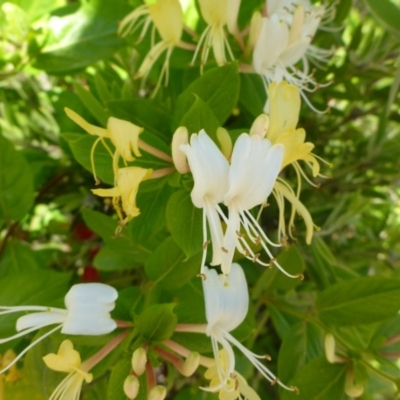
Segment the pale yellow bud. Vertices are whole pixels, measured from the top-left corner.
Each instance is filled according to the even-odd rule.
[[[260,138],[265,138],[269,125],[269,116],[265,114],[261,114],[254,121],[250,130],[250,136],[256,135],[262,137]]]
[[[179,173],[183,174],[189,172],[190,169],[187,160],[186,155],[180,150],[180,146],[184,144],[188,144],[189,138],[188,131],[186,127],[178,127],[173,136],[172,143],[172,156],[175,167]]]
[[[167,391],[165,387],[161,385],[156,385],[158,386],[153,387],[148,394],[148,400],[164,400],[167,394]]]
[[[144,348],[140,347],[134,351],[131,359],[132,369],[138,377],[144,373],[146,365],[147,359],[147,354]]]
[[[349,370],[347,373],[346,377],[345,388],[345,392],[348,396],[352,398],[356,398],[360,396],[364,393],[364,386],[361,384],[356,384],[354,381],[353,370]]]
[[[139,390],[139,386],[140,386],[138,378],[132,375],[129,375],[125,380],[123,385],[123,389],[126,396],[131,400],[135,399],[137,397]]]
[[[216,135],[219,142],[221,146],[221,150],[224,155],[227,159],[229,159],[232,153],[232,149],[233,147],[231,138],[227,130],[221,127],[220,126],[217,130]]]
[[[197,352],[191,352],[186,359],[180,371],[184,376],[188,377],[192,375],[195,372],[199,365],[200,359],[200,354]]]
[[[333,363],[338,363],[343,362],[343,359],[335,354],[336,345],[334,336],[332,334],[328,333],[325,336],[324,342],[325,354],[328,361],[328,362]]]
[[[278,137],[285,132],[295,129],[298,122],[301,104],[300,93],[299,89],[295,86],[291,85],[285,81],[279,83],[273,82],[269,85],[268,90],[270,112],[269,113],[270,122],[268,130],[267,137],[274,145]]]
[[[257,11],[253,15],[251,20],[250,25],[249,37],[247,42],[246,51],[247,54],[250,54],[254,48],[261,31],[262,25],[262,17],[261,13]]]

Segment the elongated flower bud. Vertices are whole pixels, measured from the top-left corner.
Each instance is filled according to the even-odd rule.
[[[132,375],[129,375],[125,380],[123,385],[123,389],[126,396],[131,400],[135,399],[137,396],[139,392],[139,386],[140,386],[138,378]]]
[[[167,394],[167,391],[165,387],[161,385],[156,385],[158,386],[153,387],[148,394],[148,400],[164,400]]]
[[[147,360],[147,354],[144,348],[140,347],[134,351],[132,357],[131,361],[132,365],[132,368],[136,375],[139,376],[143,374],[144,373]]]
[[[220,143],[221,147],[221,151],[226,158],[229,159],[232,153],[232,147],[233,149],[232,141],[229,134],[227,130],[221,127],[220,126],[217,130],[216,134],[217,138]]]
[[[189,143],[188,135],[188,131],[186,127],[178,127],[173,136],[172,143],[172,156],[175,167],[179,173],[183,174],[189,172],[190,169],[187,160],[186,155],[181,151],[180,146]]]
[[[188,377],[192,375],[195,372],[199,365],[200,359],[200,354],[197,352],[191,352],[186,359],[180,371],[184,376]]]
[[[251,137],[252,136],[255,135],[259,136],[263,139],[265,137],[268,130],[269,124],[269,116],[265,114],[262,114],[257,117],[253,123],[249,133]]]

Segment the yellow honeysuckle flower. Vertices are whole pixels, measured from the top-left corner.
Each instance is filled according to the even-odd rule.
[[[174,47],[178,47],[186,49],[192,49],[192,45],[186,43],[181,40],[183,29],[183,11],[179,0],[156,0],[155,2],[138,7],[121,21],[119,28],[119,35],[124,36],[134,31],[141,25],[143,26],[138,42],[142,40],[151,24],[153,24],[152,38],[154,42],[154,32],[156,28],[161,37],[161,41],[154,45],[144,59],[135,77],[135,78],[146,77],[155,63],[164,51],[166,51],[166,57],[154,93],[156,93],[164,76],[165,76],[166,85],[168,83],[169,65],[170,58]]]
[[[68,108],[64,108],[67,116],[88,133],[92,135],[98,136],[92,147],[90,158],[91,158],[91,165],[95,180],[98,182],[95,169],[94,160],[94,151],[100,140],[112,157],[113,161],[114,174],[116,174],[118,167],[119,158],[122,157],[125,163],[129,161],[135,161],[132,153],[137,157],[141,156],[139,149],[139,135],[144,129],[130,122],[116,118],[110,117],[107,122],[107,128],[98,127],[89,123],[75,112]],[[109,138],[115,147],[115,152],[113,153],[105,141],[104,138]]]
[[[302,170],[297,161],[302,160],[306,162],[311,168],[314,177],[318,175],[320,170],[319,162],[311,152],[315,146],[310,142],[305,142],[305,131],[302,129],[296,129],[299,117],[301,103],[300,92],[296,86],[291,85],[285,81],[279,83],[275,82],[270,84],[268,88],[269,96],[269,125],[266,137],[274,144],[279,143],[285,145],[285,154],[282,165],[282,169],[292,163],[298,172]]]
[[[153,170],[139,167],[125,167],[117,170],[116,181],[115,187],[107,189],[92,189],[92,192],[97,195],[103,197],[112,197],[114,206],[120,219],[121,226],[125,224],[135,217],[139,215],[140,211],[136,205],[136,196],[141,182],[150,178],[153,174]]]
[[[291,237],[294,226],[294,219],[297,212],[302,217],[305,223],[307,231],[306,236],[306,242],[310,245],[314,230],[314,224],[310,214],[299,198],[301,190],[301,179],[303,178],[313,186],[316,186],[307,176],[299,162],[303,160],[310,169],[314,178],[320,174],[320,164],[318,160],[325,161],[311,153],[314,148],[314,143],[304,141],[306,138],[306,133],[304,129],[296,128],[299,118],[301,102],[300,89],[284,81],[271,83],[268,88],[269,98],[269,115],[262,114],[254,122],[250,131],[250,135],[266,136],[272,144],[280,144],[284,146],[284,154],[281,169],[292,164],[296,172],[298,180],[298,184],[296,192],[281,178],[276,181],[272,192],[276,199],[279,207],[279,222],[278,235],[281,239],[282,236],[286,237],[286,227],[284,214],[285,204],[285,199],[290,202],[292,206],[292,210],[288,226],[288,233]]]
[[[214,365],[206,370],[204,377],[210,381],[209,388],[220,387],[219,392],[219,400],[231,400],[242,399],[243,397],[248,400],[261,400],[257,393],[250,387],[244,377],[235,371],[222,387],[221,384],[221,378],[217,366],[216,360]],[[224,376],[228,372],[229,360],[228,354],[225,349],[221,349],[218,354],[220,359],[218,361],[220,369],[223,373]]]
[[[52,394],[49,400],[66,400],[79,399],[80,394],[83,381],[90,383],[94,376],[88,372],[84,362],[83,364],[79,354],[73,347],[71,340],[64,340],[60,346],[57,354],[52,353],[43,357],[43,360],[48,368],[52,369],[59,372],[64,372],[68,373],[67,377],[59,384]]]
[[[202,46],[201,57],[201,66],[203,67],[207,61],[210,48],[212,48],[215,59],[219,66],[226,64],[227,60],[225,50],[227,50],[230,58],[234,59],[230,46],[223,27],[227,26],[229,32],[234,35],[238,34],[237,19],[240,6],[241,0],[199,0],[200,11],[207,25],[200,38],[192,62],[194,62]]]
[[[8,369],[7,374],[3,375],[6,382],[16,382],[21,376],[16,364],[13,363],[17,356],[13,350],[12,349],[8,349],[3,355],[4,356],[0,356],[0,369],[2,370],[6,368],[11,364],[13,365]],[[1,380],[2,376],[0,376]]]

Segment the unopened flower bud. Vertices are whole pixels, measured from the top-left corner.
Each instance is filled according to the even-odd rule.
[[[250,23],[250,27],[249,36],[246,48],[246,54],[250,54],[254,48],[257,40],[260,34],[262,26],[262,17],[261,13],[257,11],[253,15]]]
[[[345,392],[348,396],[352,398],[356,398],[360,396],[364,393],[364,386],[361,384],[356,384],[354,381],[354,374],[352,369],[349,369],[346,376],[345,387]]]
[[[161,385],[156,385],[158,386],[153,387],[148,394],[148,400],[164,400],[167,394],[167,391],[165,387]]]
[[[232,151],[232,141],[229,134],[227,130],[221,127],[220,126],[217,130],[216,135],[219,142],[221,146],[221,150],[224,156],[228,159],[230,158]]]
[[[134,351],[132,357],[131,361],[132,365],[132,369],[138,377],[144,373],[147,360],[147,354],[144,348],[140,347]]]
[[[325,336],[324,342],[325,354],[327,359],[329,363],[339,363],[345,361],[340,357],[339,357],[335,354],[335,350],[336,346],[335,339],[333,335],[329,333],[328,332]]]
[[[181,144],[188,144],[188,131],[186,127],[179,127],[175,132],[172,139],[172,156],[175,167],[179,173],[183,174],[189,172],[190,169],[185,155],[180,149]]]
[[[259,136],[263,139],[265,137],[269,126],[269,116],[265,114],[260,114],[254,121],[250,130],[250,136],[254,136],[255,135]]]
[[[131,400],[135,399],[137,397],[139,390],[139,385],[140,387],[139,381],[137,377],[133,375],[129,375],[125,380],[123,385],[123,389],[126,396]]]
[[[180,371],[184,376],[188,377],[192,375],[195,372],[199,365],[200,359],[200,354],[197,352],[191,352],[186,359]]]

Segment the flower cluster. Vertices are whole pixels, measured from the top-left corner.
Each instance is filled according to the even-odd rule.
[[[309,174],[314,178],[320,175],[321,158],[313,153],[314,145],[306,140],[306,131],[298,126],[302,97],[309,103],[304,93],[318,89],[309,66],[309,60],[326,61],[331,52],[316,48],[311,43],[321,21],[326,23],[334,11],[323,6],[314,6],[307,0],[268,0],[262,12],[256,11],[246,27],[239,27],[238,18],[241,0],[197,1],[204,28],[199,36],[184,24],[184,9],[178,0],[156,0],[138,7],[121,21],[118,32],[122,36],[137,35],[137,44],[144,40],[150,28],[152,47],[142,60],[135,77],[145,79],[164,52],[165,59],[158,77],[154,94],[164,80],[168,83],[170,61],[175,47],[193,52],[192,65],[200,59],[201,72],[207,66],[211,49],[217,67],[238,59],[241,73],[256,73],[262,77],[268,98],[264,113],[257,117],[250,128],[236,136],[220,126],[215,132],[200,129],[193,132],[181,125],[172,136],[170,155],[148,143],[145,129],[131,122],[110,116],[105,127],[92,125],[71,109],[65,108],[66,115],[93,138],[93,144],[87,155],[96,184],[101,184],[97,148],[100,141],[112,172],[112,187],[91,189],[94,195],[111,199],[119,220],[118,232],[140,213],[137,195],[143,182],[170,175],[171,187],[183,181],[192,183],[190,197],[194,208],[202,209],[202,243],[197,243],[198,253],[202,255],[199,267],[205,306],[205,324],[172,324],[171,332],[155,339],[141,332],[139,324],[144,321],[134,315],[134,321],[116,321],[111,315],[119,293],[114,287],[100,283],[78,284],[71,287],[65,297],[65,309],[36,305],[0,306],[0,315],[23,312],[16,322],[16,334],[0,340],[0,345],[39,330],[41,335],[18,354],[3,360],[0,374],[17,375],[17,362],[35,345],[57,331],[64,335],[110,335],[111,339],[96,353],[83,361],[70,339],[63,340],[56,355],[52,352],[42,358],[48,368],[68,374],[51,395],[50,400],[78,400],[83,384],[92,382],[95,372],[93,368],[127,339],[123,351],[132,355],[130,365],[122,375],[124,392],[130,400],[145,394],[151,400],[163,400],[167,395],[167,389],[157,368],[160,359],[188,378],[201,366],[206,368],[205,379],[210,382],[200,389],[219,394],[220,399],[261,399],[236,368],[235,349],[241,353],[268,382],[297,393],[297,387],[284,384],[266,366],[269,356],[255,354],[244,346],[232,333],[246,318],[249,308],[249,290],[243,268],[234,261],[246,258],[263,267],[275,267],[288,277],[304,279],[300,271],[292,275],[276,259],[277,250],[293,237],[295,215],[302,217],[306,227],[305,242],[311,243],[315,227],[311,214],[300,199],[303,180],[314,186]],[[190,349],[170,338],[175,333],[202,334],[211,339],[212,358]],[[276,240],[267,234],[261,212],[271,197],[275,198],[278,208],[276,218],[278,222]],[[281,172],[291,165],[298,181],[294,189]],[[163,161],[165,168],[151,168],[151,156]],[[287,201],[292,206],[289,220],[284,219]],[[150,156],[147,163],[141,163],[143,151]],[[155,294],[150,302],[157,301],[161,295]],[[114,336],[115,329],[123,329]],[[207,252],[210,245],[212,256]]]
[[[265,84],[265,88],[268,94],[268,83],[285,81],[300,88],[302,95],[309,105],[316,111],[309,101],[305,93],[314,91],[320,87],[313,77],[313,72],[310,67],[310,62],[317,66],[327,62],[334,51],[319,48],[311,43],[318,29],[334,29],[327,26],[334,19],[335,3],[328,7],[321,5],[315,6],[308,0],[266,0],[262,12],[255,11],[247,26],[239,30],[238,17],[241,4],[241,0],[221,0],[217,2],[208,0],[198,0],[199,13],[206,26],[199,36],[185,24],[182,6],[179,0],[159,0],[137,8],[122,20],[119,27],[119,34],[124,37],[141,29],[135,45],[143,40],[150,26],[152,26],[152,46],[150,52],[146,54],[135,76],[137,78],[146,77],[162,53],[167,52],[154,93],[156,93],[164,76],[166,85],[168,83],[169,65],[173,49],[177,47],[189,51],[194,51],[191,64],[194,64],[200,55],[200,66],[202,72],[208,61],[211,49],[216,65],[221,66],[231,61],[239,60],[242,73],[255,73],[261,76]],[[188,32],[187,39],[193,43],[181,40],[184,31]],[[156,31],[161,40],[155,44]]]

